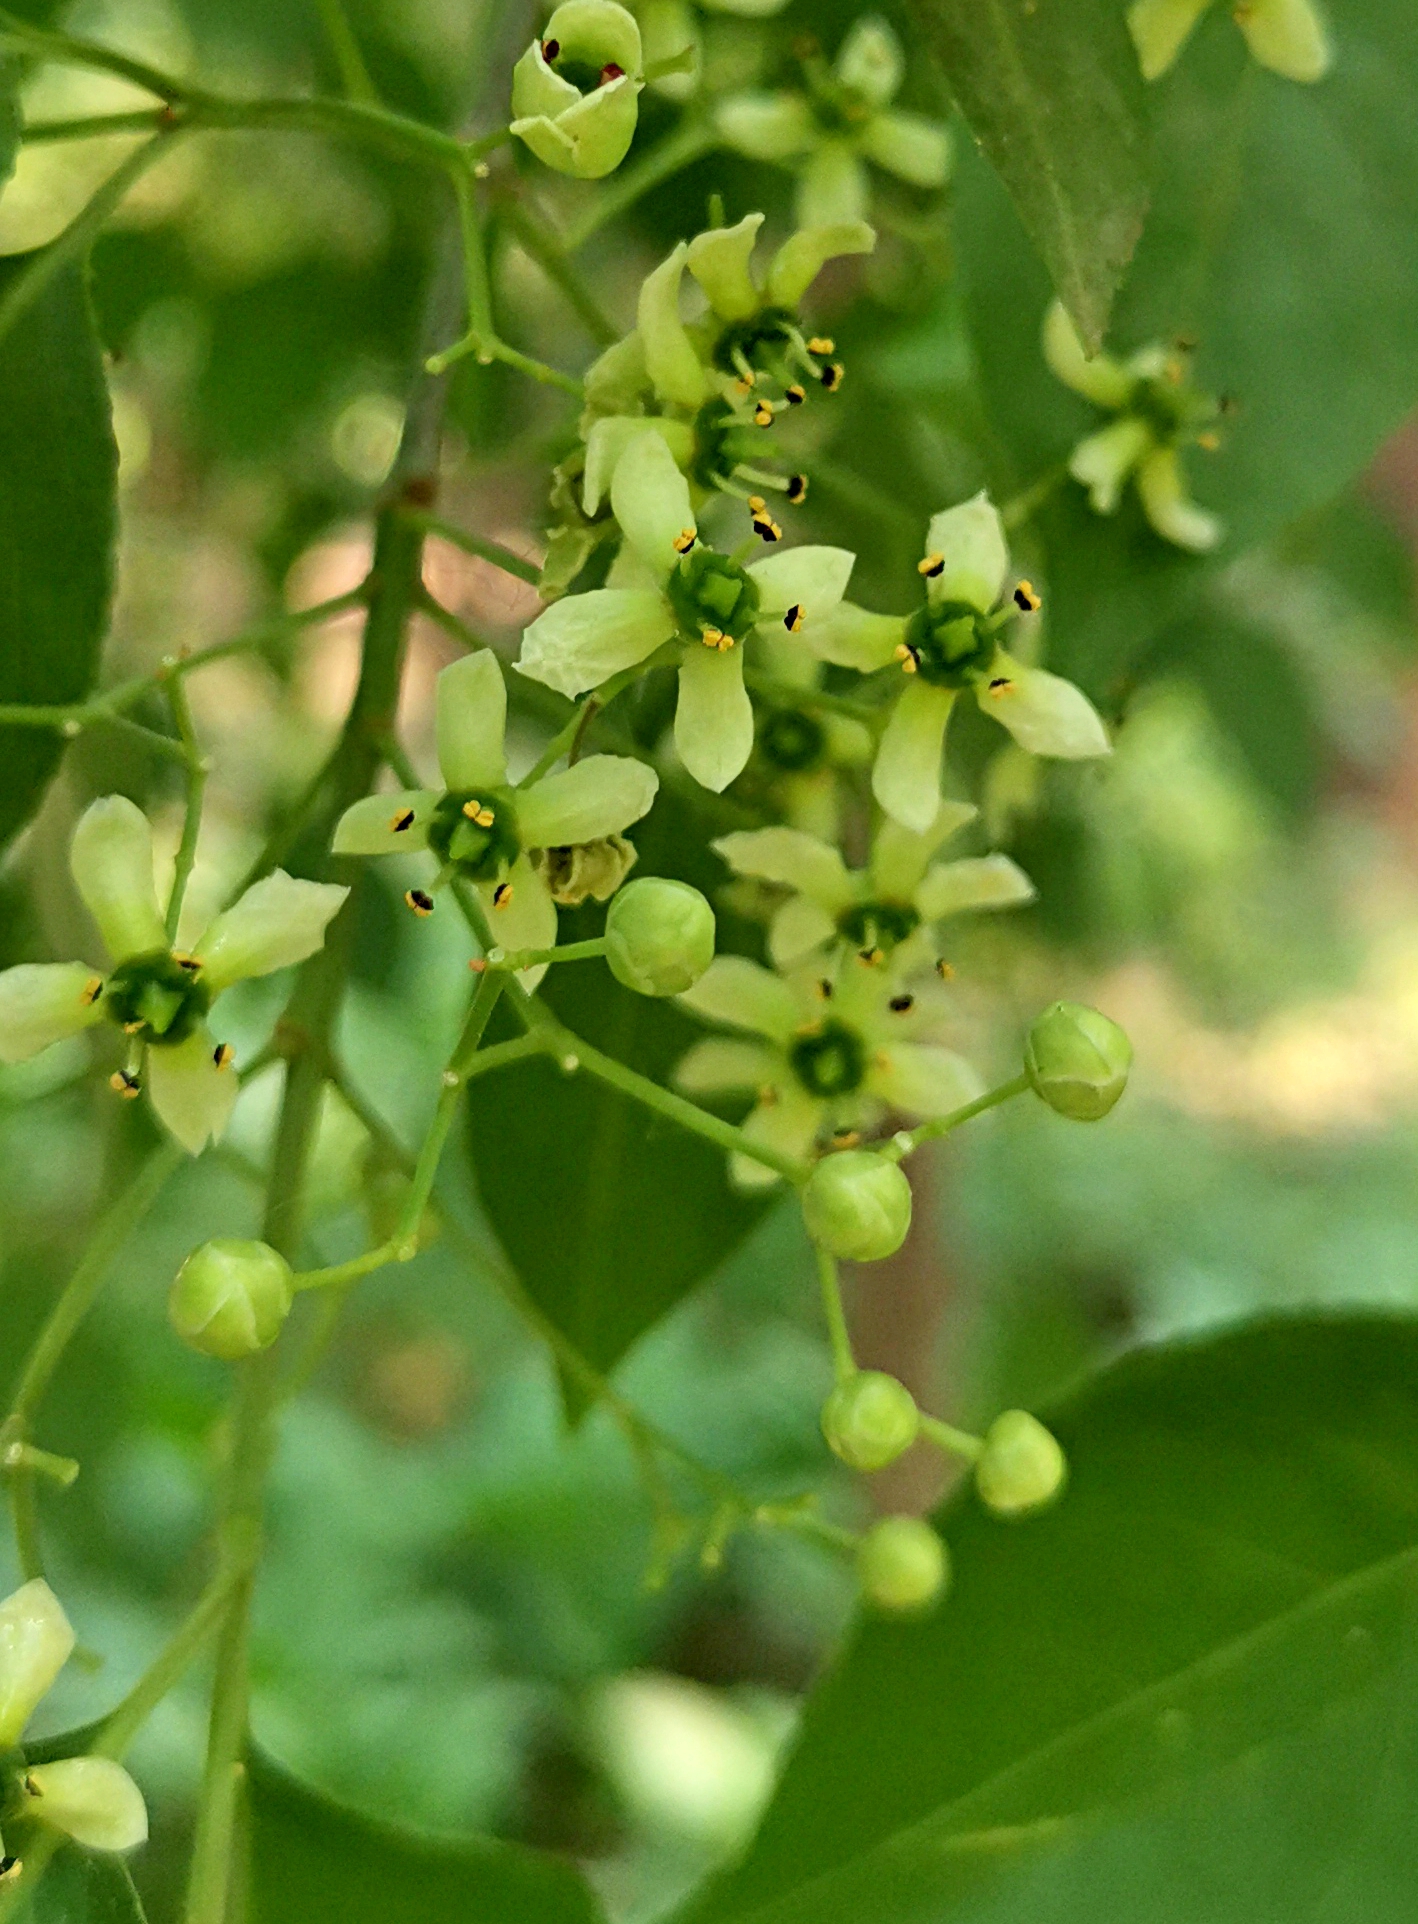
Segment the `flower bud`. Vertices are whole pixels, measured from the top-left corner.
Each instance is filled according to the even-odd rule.
[[[875,1471],[897,1459],[915,1441],[919,1426],[919,1412],[911,1393],[896,1378],[879,1371],[861,1371],[833,1391],[824,1406],[821,1420],[823,1433],[833,1453],[855,1470]]]
[[[43,1579],[32,1579],[0,1603],[0,1750],[16,1746],[30,1716],[53,1683],[74,1649],[74,1633],[60,1604]]]
[[[803,1211],[809,1234],[818,1245],[835,1256],[860,1261],[873,1261],[889,1256],[901,1246],[910,1227],[912,1215],[912,1188],[900,1166],[872,1150],[847,1150],[827,1155],[817,1164],[803,1192]]]
[[[1111,1110],[1124,1092],[1132,1059],[1132,1046],[1122,1029],[1098,1011],[1079,1004],[1059,1001],[1043,1012],[1030,1029],[1023,1062],[1028,1079],[1039,1096],[1058,1113],[1075,1120],[1099,1120]]]
[[[1055,1436],[1034,1417],[1021,1409],[1003,1412],[989,1427],[974,1471],[977,1490],[986,1506],[1001,1516],[1017,1516],[1042,1507],[1054,1499],[1062,1488],[1068,1470],[1064,1453]]]
[[[857,1550],[857,1568],[865,1598],[879,1609],[894,1612],[921,1612],[938,1600],[948,1586],[950,1571],[948,1547],[926,1521],[910,1516],[890,1516],[879,1521],[864,1537]]]
[[[616,979],[636,993],[663,998],[686,990],[699,980],[714,959],[715,919],[708,900],[694,887],[668,878],[646,877],[629,883],[613,899],[606,919],[607,961]]]
[[[174,1281],[169,1299],[169,1316],[178,1334],[201,1353],[231,1361],[246,1357],[269,1346],[278,1335],[292,1304],[291,1268],[279,1253],[262,1242],[215,1238],[201,1246],[186,1259]]]
[[[565,0],[513,69],[511,134],[523,140],[547,166],[579,178],[598,178],[612,172],[626,155],[636,128],[642,59],[641,36],[634,16],[613,0]]]
[[[127,1771],[114,1761],[99,1756],[80,1756],[31,1767],[23,1776],[27,1812],[58,1829],[90,1849],[115,1852],[127,1851],[144,1842],[148,1835],[148,1818],[143,1796]]]

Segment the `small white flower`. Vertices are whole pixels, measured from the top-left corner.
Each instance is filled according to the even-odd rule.
[[[1234,0],[1231,14],[1247,40],[1252,56],[1262,65],[1290,80],[1310,84],[1320,81],[1332,65],[1332,51],[1322,15],[1311,0]],[[1145,79],[1156,80],[1170,68],[1211,0],[1135,0],[1127,16]]]

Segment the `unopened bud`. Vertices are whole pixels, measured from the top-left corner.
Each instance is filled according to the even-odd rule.
[[[75,1638],[65,1613],[48,1584],[41,1579],[31,1579],[0,1603],[0,1750],[16,1746],[30,1716],[53,1683],[73,1650]]]
[[[1057,1002],[1041,1014],[1030,1029],[1023,1064],[1031,1085],[1043,1100],[1058,1113],[1075,1120],[1098,1120],[1110,1112],[1125,1090],[1133,1054],[1129,1039],[1120,1027],[1098,1011],[1077,1003]]]
[[[688,989],[703,975],[715,955],[715,918],[709,902],[697,889],[669,878],[647,877],[629,883],[613,899],[606,919],[607,961],[616,979],[639,994],[664,998]]]
[[[833,1453],[852,1468],[873,1472],[896,1460],[915,1441],[919,1428],[919,1412],[912,1394],[895,1378],[883,1372],[861,1371],[835,1389],[824,1406],[821,1419],[823,1433]]]
[[[803,1191],[803,1211],[809,1234],[818,1245],[835,1256],[860,1261],[878,1260],[894,1253],[903,1243],[912,1219],[912,1191],[907,1177],[898,1164],[871,1150],[848,1150],[825,1156],[817,1165]]]
[[[857,1568],[865,1598],[881,1610],[906,1613],[923,1611],[937,1601],[947,1588],[950,1572],[949,1555],[946,1545],[926,1521],[910,1516],[894,1516],[882,1519],[865,1535],[857,1550]]]
[[[231,1361],[246,1357],[268,1347],[278,1337],[292,1303],[291,1269],[283,1257],[264,1242],[217,1238],[202,1245],[187,1258],[174,1281],[169,1299],[169,1315],[175,1329],[191,1346],[208,1355]]]
[[[1028,1412],[1012,1409],[1001,1414],[989,1427],[974,1470],[977,1491],[988,1508],[1002,1516],[1022,1515],[1046,1505],[1059,1494],[1068,1472],[1064,1451],[1050,1431]]]

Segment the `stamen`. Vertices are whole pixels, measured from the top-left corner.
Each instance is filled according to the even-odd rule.
[[[834,990],[831,980],[827,978],[821,978],[816,986],[816,991],[823,1000],[831,1000]]]
[[[145,1025],[142,1019],[139,1019],[123,1024],[123,1033],[130,1036],[141,1033]]]
[[[781,539],[783,534],[782,526],[765,513],[755,514],[753,518],[753,529],[766,543],[774,543]]]
[[[408,830],[413,824],[415,820],[415,810],[409,808],[394,815],[390,820],[388,826],[391,833],[402,833]]]
[[[215,1049],[213,1055],[213,1062],[218,1070],[224,1070],[230,1067],[235,1059],[235,1051],[229,1043],[221,1043]]]
[[[202,966],[201,959],[191,954],[173,951],[172,960],[181,968],[191,973],[198,973]]]
[[[862,1139],[861,1132],[848,1128],[839,1128],[832,1131],[832,1141],[834,1146],[840,1149],[848,1149],[857,1147]]]
[[[689,551],[694,545],[697,539],[697,532],[695,528],[685,527],[673,538],[672,546],[677,554],[683,554]]]
[[[802,472],[789,476],[787,486],[787,497],[790,503],[796,505],[801,503],[806,497],[808,489],[808,476]]]
[[[492,906],[498,910],[504,909],[510,906],[513,896],[513,888],[509,882],[502,882],[494,889],[492,897]]]
[[[919,574],[928,578],[935,578],[942,574],[945,566],[945,556],[938,551],[933,551],[926,556],[917,565]]]
[[[766,500],[760,495],[750,495],[747,500],[747,505],[753,515],[762,515],[766,510]]]
[[[10,1884],[18,1880],[22,1870],[22,1860],[18,1857],[10,1855],[0,1857],[0,1884]]]
[[[820,356],[831,356],[835,350],[835,341],[830,337],[813,336],[806,342],[809,353]]]
[[[806,399],[806,390],[800,383],[793,383],[785,389],[785,398],[792,407],[802,405]]]
[[[97,1002],[103,991],[104,984],[101,976],[93,976],[86,983],[81,993],[81,1001],[84,1006],[91,1007]]]
[[[726,633],[720,636],[717,646],[719,652],[727,652],[736,644],[733,636]]]
[[[23,1780],[23,1789],[27,1795],[38,1798],[44,1796],[43,1787],[32,1774],[27,1773]]]
[[[473,799],[463,804],[462,813],[476,825],[485,828],[491,827],[495,820],[494,812],[483,802]]]
[[[422,889],[412,888],[405,893],[404,900],[409,909],[422,918],[431,915],[435,909],[432,897]]]
[[[996,677],[989,682],[988,691],[992,696],[999,698],[1013,689],[1014,683],[1007,677]]]
[[[1012,597],[1017,607],[1023,612],[1036,612],[1042,605],[1041,598],[1035,590],[1031,582],[1023,578],[1014,588]]]
[[[845,377],[845,369],[842,363],[833,363],[821,370],[820,377],[821,384],[827,392],[834,392],[839,390]]]
[[[608,62],[600,71],[600,84],[604,85],[623,76],[625,70],[614,62]]]
[[[858,951],[858,959],[865,967],[877,967],[885,958],[880,948],[874,946]]]
[[[909,1012],[915,1005],[915,996],[909,993],[904,993],[890,998],[888,1006],[891,1011],[899,1014]]]
[[[804,625],[805,616],[802,604],[794,603],[786,612],[783,618],[783,624],[789,633],[799,633]]]
[[[124,1100],[131,1100],[137,1097],[140,1091],[140,1082],[137,1076],[127,1071],[117,1069],[109,1079],[109,1087]]]
[[[918,671],[919,663],[918,657],[912,649],[907,648],[901,665],[904,673],[913,674]]]
[[[731,351],[731,359],[740,376],[739,387],[741,392],[747,393],[756,385],[758,377],[757,371],[752,367],[741,347],[734,347]]]
[[[765,399],[760,399],[754,409],[753,417],[755,425],[764,428],[770,427],[774,419],[774,409],[772,403]]]
[[[559,41],[552,38],[543,42],[541,50],[543,59],[549,63],[557,59],[561,51]]]
[[[718,649],[722,646],[725,638],[722,630],[710,624],[702,626],[701,639],[705,646]]]
[[[949,981],[953,979],[955,974],[953,966],[943,958],[939,958],[935,964],[935,972],[942,981]]]

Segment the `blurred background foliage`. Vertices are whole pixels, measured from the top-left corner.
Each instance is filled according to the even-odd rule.
[[[1418,526],[1418,439],[1396,431],[1414,396],[1414,232],[1399,201],[1350,232],[1334,126],[1355,128],[1392,82],[1382,51],[1405,8],[1364,1],[1371,56],[1338,107],[1249,72],[1220,9],[1169,96],[1158,145],[1181,141],[1224,207],[1202,262],[1176,175],[1122,298],[1117,339],[1194,328],[1202,378],[1238,395],[1238,427],[1197,488],[1230,518],[1237,538],[1204,568],[1059,495],[1035,532],[1051,652],[1122,724],[1108,768],[1025,765],[982,726],[957,737],[960,780],[1040,888],[1036,908],[957,937],[962,1032],[982,1066],[1007,1072],[1023,1022],[1058,993],[1098,1002],[1130,1030],[1139,1062],[1133,1091],[1104,1131],[1076,1130],[1041,1108],[1002,1112],[935,1157],[905,1256],[864,1278],[856,1308],[866,1360],[899,1369],[941,1413],[971,1421],[1051,1394],[1127,1346],[1277,1308],[1371,1304],[1418,1310],[1418,902],[1412,545]],[[656,1513],[634,1455],[602,1408],[567,1428],[554,1364],[517,1315],[468,1162],[453,1158],[434,1239],[415,1265],[364,1281],[282,1432],[257,1626],[255,1734],[270,1757],[358,1808],[440,1830],[483,1831],[577,1856],[622,1924],[654,1917],[751,1832],[800,1700],[848,1620],[848,1574],[793,1541],[742,1535],[712,1572],[683,1557],[655,1588]],[[295,135],[204,134],[148,175],[93,252],[93,293],[110,365],[121,466],[122,546],[109,678],[356,585],[368,563],[368,514],[393,459],[438,215],[424,180],[354,149]],[[858,549],[857,598],[900,607],[929,512],[987,481],[1003,495],[1045,472],[1083,428],[1083,410],[1045,373],[1034,346],[1047,283],[996,182],[964,138],[950,216],[905,188],[880,187],[881,248],[862,272],[828,277],[819,303],[851,375],[838,407],[811,410],[812,531]],[[101,1664],[75,1665],[45,1709],[56,1729],[97,1714],[154,1652],[201,1570],[226,1373],[182,1348],[164,1318],[165,1281],[199,1238],[255,1232],[275,1087],[258,1077],[225,1147],[184,1172],[128,1247],[54,1390],[43,1440],[84,1462],[75,1489],[45,1506],[61,1594]],[[675,1283],[586,1346],[617,1369],[620,1390],[705,1459],[764,1496],[814,1489],[847,1520],[861,1500],[829,1468],[816,1417],[830,1374],[796,1222],[771,1209],[686,1297]],[[9,1355],[17,1356],[150,1127],[95,1086],[82,1042],[0,1075],[0,1265]],[[327,753],[353,680],[355,630],[344,623],[193,679],[197,724],[215,764],[192,911],[214,903]],[[406,1141],[416,1140],[456,1020],[465,951],[456,930],[404,916],[400,871],[366,883],[342,1048],[359,1085]],[[334,85],[316,7],[265,0],[81,0],[65,24],[233,89]],[[536,555],[547,464],[570,444],[563,404],[504,369],[463,362],[454,381],[441,513]],[[0,872],[0,964],[83,949],[62,851],[86,800],[116,787],[152,802],[175,849],[181,802],[166,769],[117,731],[75,742],[39,816]],[[464,0],[360,0],[349,8],[382,96],[408,113],[460,125],[530,26]],[[624,325],[640,275],[722,195],[730,220],[761,204],[786,225],[791,181],[741,160],[715,158],[646,196],[593,261],[598,299]],[[163,1705],[134,1756],[159,1822],[136,1872],[156,1920],[174,1914],[204,1724],[195,1684]],[[117,140],[27,148],[0,202],[0,249],[16,254],[49,241],[127,149]],[[371,1145],[355,1114],[331,1096],[321,1128],[312,1245],[325,1262],[362,1246]],[[504,225],[498,235],[503,333],[560,365],[581,366],[593,345]],[[521,585],[435,540],[428,582],[463,621],[508,649],[535,602]],[[429,759],[432,679],[458,643],[419,620],[401,719],[414,758]],[[31,118],[128,106],[120,83],[47,69],[25,93]],[[744,23],[715,16],[705,59],[742,80],[758,55]],[[256,983],[233,995],[235,1038],[264,1034],[281,990]],[[833,45],[851,9],[796,1],[781,26]],[[944,95],[906,20],[909,105],[940,111]],[[929,1502],[931,1467],[910,1460],[881,1480],[883,1502]],[[519,160],[531,190],[564,213],[590,203]],[[722,875],[709,875],[737,947],[755,939]],[[673,123],[667,105],[647,94],[638,152]],[[1371,126],[1395,166],[1411,159],[1410,127]],[[526,761],[548,718],[532,709],[515,718]],[[496,1078],[477,1127],[495,1133],[509,1078]]]

